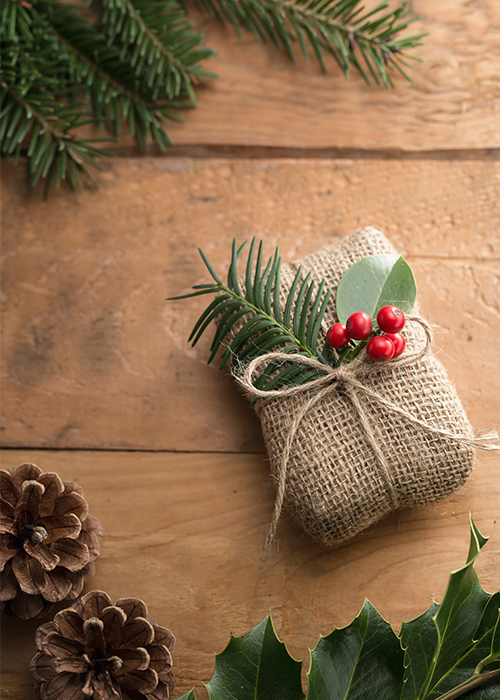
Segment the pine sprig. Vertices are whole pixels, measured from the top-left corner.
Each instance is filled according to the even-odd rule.
[[[200,63],[213,55],[213,50],[206,48],[200,48],[200,36],[192,30],[192,26],[183,11],[175,1],[168,0],[102,0],[98,26],[108,36],[108,45],[121,45],[120,56],[122,62],[127,56],[136,77],[143,79],[148,89],[152,90],[152,100],[163,97],[170,101],[185,92],[193,106],[196,106],[196,98],[191,84],[197,84],[217,76],[201,68]]]
[[[72,188],[82,189],[82,174],[92,186],[97,187],[95,180],[87,169],[85,163],[102,170],[96,159],[108,153],[92,146],[87,139],[74,139],[70,131],[81,124],[81,113],[51,98],[41,89],[37,92],[35,79],[28,96],[23,95],[1,80],[2,95],[0,99],[2,124],[0,128],[0,138],[2,142],[2,153],[8,157],[13,155],[17,161],[20,155],[22,146],[28,131],[32,133],[27,152],[29,163],[29,182],[34,187],[41,178],[47,178],[46,195],[54,177],[57,187],[62,180],[67,180]]]
[[[283,355],[283,361],[272,361],[255,383],[256,387],[263,390],[276,389],[286,386],[297,386],[320,376],[318,370],[296,363],[287,363],[287,355],[298,354],[319,360],[326,365],[329,361],[317,350],[318,338],[332,290],[325,290],[325,280],[317,287],[309,272],[302,280],[302,266],[298,269],[286,298],[282,314],[280,302],[280,281],[281,259],[278,248],[263,268],[263,241],[257,247],[255,237],[250,244],[244,278],[244,291],[241,287],[237,266],[246,242],[240,247],[233,241],[231,261],[225,285],[201,249],[200,253],[214,283],[193,286],[193,292],[170,299],[176,300],[211,294],[217,295],[197,321],[188,340],[195,346],[211,322],[216,321],[217,326],[210,350],[209,363],[213,361],[220,347],[224,347],[219,369],[223,369],[231,360],[233,372],[237,372],[254,358],[269,352],[279,350]]]
[[[230,23],[240,36],[240,25],[250,31],[255,37],[265,41],[270,41],[279,49],[285,51],[295,64],[296,58],[294,45],[298,45],[303,56],[308,61],[310,50],[326,73],[325,54],[332,56],[346,77],[353,66],[369,85],[372,79],[377,85],[382,84],[389,88],[395,85],[389,71],[393,69],[411,81],[405,69],[414,65],[409,61],[421,60],[405,53],[420,45],[423,34],[399,37],[400,33],[419,18],[409,9],[407,1],[392,12],[383,13],[389,3],[382,2],[366,13],[358,0],[195,0],[197,7],[208,12],[223,24]]]
[[[17,41],[22,38],[29,43],[33,38],[31,30],[31,18],[26,7],[20,3],[14,2],[3,2],[1,10],[1,19],[2,37],[3,41],[7,37],[9,41]]]
[[[153,141],[164,151],[171,143],[164,126],[171,121],[181,121],[177,109],[194,106],[192,85],[205,81],[210,75],[198,63],[213,54],[212,50],[201,46],[201,36],[195,32],[176,0],[116,0],[129,9],[128,38],[124,43],[122,32],[111,35],[113,28],[86,15],[82,9],[54,0],[4,0],[1,12],[1,105],[5,122],[1,135],[1,151],[7,158],[27,155],[30,183],[35,186],[41,178],[47,178],[46,195],[52,181],[67,180],[72,187],[82,187],[82,176],[93,186],[97,186],[85,165],[98,166],[99,157],[112,154],[92,144],[100,139],[78,139],[71,131],[87,123],[102,124],[117,138],[125,122],[141,148],[147,150]]]
[[[75,91],[75,86],[83,89],[88,108],[96,124],[104,123],[107,129],[116,137],[120,134],[123,122],[127,123],[129,130],[143,150],[148,150],[150,143],[154,142],[164,151],[171,143],[163,125],[170,121],[181,121],[174,108],[190,106],[186,102],[157,101],[155,91],[149,90],[142,75],[135,76],[129,61],[122,59],[120,48],[109,44],[107,36],[90,23],[71,6],[64,5],[56,0],[43,0],[38,7],[47,13],[47,18],[39,14],[39,19],[47,24],[47,35],[53,40],[53,47],[68,68],[67,89]]]
[[[58,82],[61,71],[60,61],[52,59],[48,47],[34,55],[28,50],[37,36],[36,27],[33,34],[31,19],[27,14],[25,8],[4,3],[2,10],[2,30],[9,23],[14,41],[6,39],[2,42],[2,52],[0,110],[1,125],[0,130],[1,151],[6,158],[13,157],[17,161],[24,147],[28,156],[30,185],[35,186],[41,178],[46,178],[45,196],[53,179],[57,185],[65,179],[73,189],[82,189],[82,177],[92,186],[97,187],[94,179],[88,170],[87,164],[99,169],[98,159],[109,152],[95,147],[92,139],[77,139],[72,131],[85,122],[85,116],[80,104],[69,105],[64,99],[65,95]]]

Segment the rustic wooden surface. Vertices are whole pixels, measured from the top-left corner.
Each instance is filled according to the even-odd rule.
[[[206,367],[208,336],[193,350],[185,340],[204,303],[165,301],[207,278],[196,248],[201,245],[221,274],[226,270],[231,239],[264,238],[269,253],[279,243],[284,260],[296,259],[367,224],[381,228],[410,262],[417,277],[421,306],[438,328],[436,346],[475,428],[500,428],[500,234],[500,106],[500,26],[498,0],[413,1],[422,18],[417,29],[432,33],[418,52],[423,58],[412,87],[401,82],[394,93],[366,87],[358,77],[322,76],[313,63],[292,68],[282,56],[246,37],[242,43],[213,21],[193,16],[218,54],[207,66],[221,77],[199,92],[199,109],[185,114],[186,123],[169,129],[177,148],[164,157],[141,157],[126,136],[114,148],[118,157],[105,162],[98,193],[55,191],[48,202],[26,187],[23,167],[2,167],[2,406],[3,468],[29,461],[82,484],[92,512],[105,528],[96,576],[85,589],[102,588],[113,598],[135,594],[147,603],[151,618],[171,628],[177,638],[174,660],[177,682],[174,698],[195,685],[199,699],[208,697],[201,684],[212,676],[215,654],[224,648],[231,634],[241,634],[271,612],[278,632],[295,657],[306,660],[319,635],[350,622],[367,596],[396,628],[443,596],[449,572],[464,563],[468,545],[468,515],[471,511],[482,533],[492,537],[476,564],[482,584],[490,592],[500,587],[500,457],[484,455],[461,493],[438,505],[394,514],[334,552],[317,545],[285,516],[278,533],[278,546],[261,550],[275,497],[259,425],[247,401],[215,366]],[[2,700],[34,700],[29,666],[38,622],[2,619]]]
[[[459,390],[476,429],[500,423],[497,398],[500,393],[497,348],[488,340],[497,332],[499,319],[500,202],[498,196],[500,162],[425,162],[272,160],[119,159],[108,162],[100,192],[70,196],[62,190],[45,203],[24,189],[21,169],[4,170],[4,266],[3,445],[32,447],[188,450],[263,452],[258,422],[235,386],[205,361],[212,332],[192,350],[186,341],[205,301],[166,302],[166,297],[181,294],[208,277],[196,247],[201,246],[222,275],[226,270],[232,237],[242,241],[254,235],[265,240],[269,254],[278,242],[285,260],[298,258],[369,223],[383,229],[415,269],[422,308],[441,329],[437,337],[442,359]]]
[[[101,520],[105,530],[96,575],[87,589],[104,589],[114,600],[131,594],[146,601],[151,619],[170,628],[177,637],[174,659],[177,681],[175,697],[196,686],[198,698],[206,698],[201,681],[209,681],[214,669],[214,652],[222,651],[232,634],[243,634],[271,612],[279,636],[286,641],[291,655],[308,663],[308,648],[314,647],[320,635],[329,633],[335,626],[346,626],[359,611],[366,596],[395,627],[425,611],[433,599],[442,599],[450,571],[464,564],[468,548],[468,512],[472,509],[481,532],[491,536],[476,565],[484,589],[498,590],[500,545],[498,458],[485,457],[461,493],[436,506],[404,511],[389,517],[336,551],[317,545],[285,517],[279,532],[279,548],[261,549],[272,507],[274,491],[267,476],[267,467],[261,455],[252,455],[13,450],[4,453],[4,467],[30,460],[82,485],[92,513]],[[8,700],[35,700],[28,663],[35,652],[33,634],[38,623],[3,619],[3,687],[9,689]]]

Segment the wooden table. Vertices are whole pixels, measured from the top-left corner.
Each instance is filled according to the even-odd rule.
[[[263,238],[269,251],[278,243],[285,261],[300,257],[370,224],[382,229],[415,269],[422,308],[438,327],[437,348],[475,428],[500,428],[500,286],[500,104],[500,24],[497,1],[415,1],[422,29],[431,33],[418,53],[426,60],[415,74],[415,83],[390,92],[367,87],[356,77],[322,76],[312,64],[292,68],[282,56],[246,37],[241,43],[214,22],[195,17],[218,54],[210,66],[221,78],[200,92],[199,107],[169,133],[177,146],[165,156],[139,154],[126,137],[116,146],[116,157],[105,161],[99,191],[73,194],[62,188],[43,203],[40,190],[28,191],[23,168],[3,167],[3,468],[29,461],[82,485],[91,510],[105,528],[96,576],[86,587],[106,590],[112,598],[134,595],[146,601],[151,617],[177,635],[174,660],[177,683],[174,698],[194,686],[199,698],[207,698],[203,685],[212,675],[215,656],[234,634],[243,633],[271,612],[278,633],[295,657],[306,660],[319,635],[350,622],[367,596],[396,628],[443,596],[449,572],[464,563],[468,544],[468,515],[471,511],[482,533],[492,536],[477,565],[482,585],[492,592],[500,585],[500,457],[481,454],[471,480],[455,497],[434,506],[394,514],[333,552],[311,541],[285,515],[278,532],[278,545],[262,551],[275,493],[256,416],[227,376],[206,364],[209,337],[192,349],[186,340],[204,302],[167,303],[166,298],[207,279],[196,247],[203,247],[219,272],[226,271],[231,239]],[[35,652],[33,633],[40,622],[3,619],[2,699],[34,699],[28,661]]]

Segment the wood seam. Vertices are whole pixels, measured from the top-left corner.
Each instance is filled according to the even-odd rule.
[[[303,148],[290,147],[256,146],[213,144],[188,144],[173,146],[164,152],[154,145],[146,154],[133,146],[115,146],[111,145],[107,147],[114,152],[117,157],[186,157],[196,159],[208,159],[212,158],[233,159],[330,159],[379,160],[411,160],[484,161],[495,161],[500,160],[500,148],[462,149],[435,149],[414,151],[401,149],[369,149],[349,147]]]

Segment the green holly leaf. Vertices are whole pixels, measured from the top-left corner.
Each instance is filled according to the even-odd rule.
[[[411,645],[407,637],[407,632],[412,630],[413,623],[403,626],[402,641],[407,647],[406,661],[407,665],[406,674],[417,680],[418,695],[405,693],[402,699],[433,700],[441,696],[468,679],[491,645],[493,630],[497,620],[495,601],[491,602],[492,596],[484,591],[479,582],[473,565],[487,539],[482,536],[471,519],[471,536],[469,552],[465,565],[451,574],[446,592],[443,600],[432,617],[436,632],[436,641],[434,645],[432,659],[428,663],[428,651],[425,655],[427,669],[423,678],[423,655],[416,655],[416,646]],[[427,644],[431,637],[427,624],[422,629],[422,634],[428,635]]]
[[[214,676],[207,686],[210,700],[453,700],[462,697],[466,700],[500,700],[500,592],[490,595],[481,587],[473,565],[487,541],[470,519],[471,536],[469,551],[465,565],[451,574],[442,604],[433,603],[426,612],[413,620],[403,624],[399,637],[368,601],[351,624],[321,638],[311,654],[307,697],[301,688],[301,664],[289,655],[284,644],[277,639],[270,616],[241,637],[232,638],[225,650],[217,656]],[[196,700],[192,691],[177,700]]]
[[[295,660],[289,655],[284,644],[277,638],[271,618],[267,616],[260,624],[240,637],[233,637],[224,651],[216,657],[216,663],[214,675],[207,687],[211,700],[290,700],[304,700],[304,695],[301,684],[301,671],[302,663]]]
[[[493,632],[491,645],[489,654],[486,658],[482,659],[475,672],[480,672],[485,667],[495,662],[500,661],[500,593],[499,593],[492,597],[491,602],[493,602],[493,606],[490,606],[497,609],[497,618]]]
[[[444,693],[449,692],[473,676],[479,665],[484,666],[500,659],[492,650],[493,636],[498,624],[500,600],[500,592],[491,596],[486,595],[488,600],[473,636],[473,641],[470,645],[465,644],[462,653],[458,654],[445,671],[437,686],[425,692],[426,679],[431,676],[437,664],[440,648],[435,620],[435,615],[439,607],[435,602],[423,615],[408,623],[403,623],[401,630],[401,640],[405,653],[405,683],[401,700],[415,700],[440,698]],[[497,682],[471,692],[466,696],[468,700],[484,700],[491,698],[500,699],[500,687]],[[497,695],[490,695],[493,691]]]
[[[181,696],[182,697],[177,698],[177,700],[196,700],[196,698],[195,694],[193,690],[191,690]]]
[[[381,307],[388,305],[394,305],[400,308],[405,314],[411,312],[415,304],[417,289],[415,280],[411,268],[401,256],[397,255],[384,254],[367,257],[354,264],[344,273],[338,286],[336,304],[337,316],[340,322],[345,323],[351,314],[358,311],[367,312],[374,320]]]
[[[415,700],[418,696],[419,691],[425,681],[431,667],[438,637],[434,619],[439,606],[434,601],[431,606],[422,614],[410,622],[403,622],[401,629],[401,643],[405,653],[404,663],[405,667],[404,679],[405,683],[401,700]]]
[[[403,651],[398,637],[369,601],[365,601],[363,608],[350,625],[341,629],[335,629],[328,637],[321,638],[311,654],[311,666],[308,676],[308,687],[307,700],[365,700],[369,698],[384,698],[384,700],[399,700],[402,688]]]

